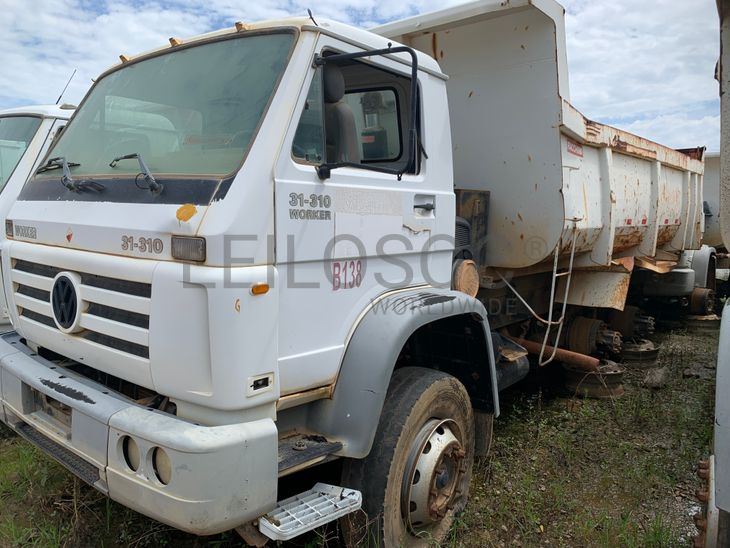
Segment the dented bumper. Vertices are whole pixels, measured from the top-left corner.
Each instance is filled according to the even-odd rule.
[[[82,479],[121,504],[174,527],[196,534],[211,534],[227,530],[254,519],[272,509],[276,502],[277,470],[277,429],[272,419],[212,427],[199,426],[134,403],[37,355],[21,341],[16,333],[0,336],[0,420],[50,455]]]

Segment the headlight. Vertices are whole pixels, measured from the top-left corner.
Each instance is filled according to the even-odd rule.
[[[205,239],[201,237],[179,236],[172,236],[171,241],[171,253],[173,258],[181,260],[204,262],[206,259],[206,243]]]

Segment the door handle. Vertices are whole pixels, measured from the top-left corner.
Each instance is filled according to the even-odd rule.
[[[415,194],[413,197],[413,208],[414,210],[418,209],[422,210],[422,215],[426,215],[435,211],[435,206],[436,196],[427,194]]]

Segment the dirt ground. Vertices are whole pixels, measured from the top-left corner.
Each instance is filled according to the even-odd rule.
[[[501,546],[688,546],[695,531],[691,516],[699,509],[693,495],[699,484],[696,474],[698,459],[709,454],[712,426],[717,333],[695,334],[677,330],[654,337],[662,346],[658,366],[667,367],[666,386],[655,390],[642,385],[647,370],[631,366],[625,376],[625,394],[619,399],[604,401],[575,398],[562,392],[559,366],[551,366],[502,396],[502,416],[497,420],[491,457],[477,460],[468,509],[459,517],[445,546],[464,547]],[[202,539],[185,535],[119,506],[73,478],[64,469],[21,440],[0,429],[0,546],[241,546],[235,533]],[[314,533],[289,546],[336,546],[332,531]]]

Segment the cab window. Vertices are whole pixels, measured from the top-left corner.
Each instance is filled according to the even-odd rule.
[[[407,132],[402,129],[409,127],[411,78],[376,67],[372,63],[351,60],[340,63],[327,63],[315,72],[293,142],[292,155],[298,161],[314,164],[358,164],[395,170],[403,170],[408,165],[407,150]]]

